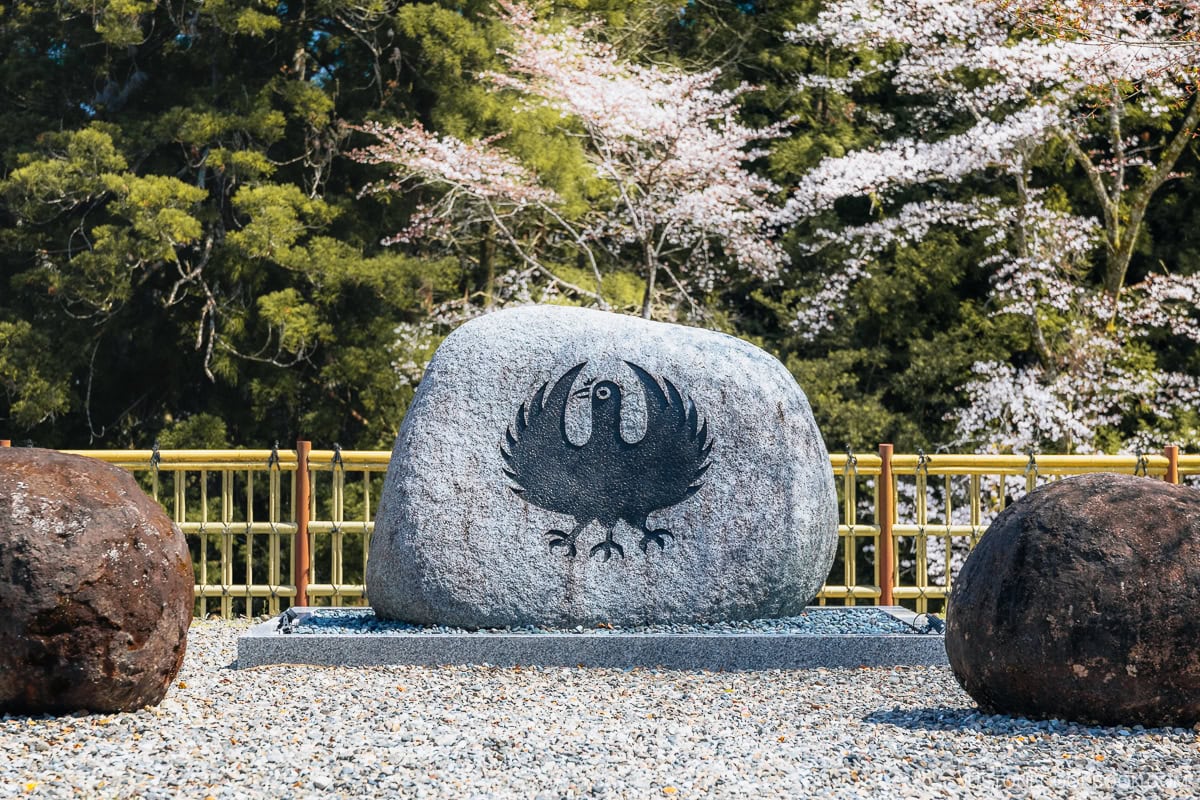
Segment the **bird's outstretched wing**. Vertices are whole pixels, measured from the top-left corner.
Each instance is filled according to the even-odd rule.
[[[679,503],[699,490],[701,478],[710,465],[708,458],[714,443],[709,439],[707,420],[700,426],[698,413],[692,401],[684,399],[678,389],[668,380],[664,379],[665,391],[656,378],[637,365],[627,361],[643,387],[646,403],[646,432],[642,439],[624,454],[624,467],[630,476],[637,476],[633,482],[634,499],[638,507],[648,512]]]
[[[571,443],[567,437],[565,426],[565,410],[575,378],[585,366],[584,362],[567,371],[555,384],[546,398],[549,381],[540,387],[528,405],[522,403],[514,424],[507,429],[501,451],[507,466],[504,472],[517,485],[510,488],[529,502],[542,508],[559,513],[570,514],[576,489],[573,478],[577,471],[581,448]]]

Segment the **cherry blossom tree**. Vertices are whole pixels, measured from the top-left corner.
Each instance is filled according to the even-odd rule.
[[[1159,21],[1159,32],[1166,35],[1140,42],[1144,46],[1167,50],[1175,50],[1181,67],[1191,69],[1191,57],[1186,51],[1200,46],[1200,28],[1195,24],[1200,12],[1200,3],[1195,0],[1004,0],[1000,6],[1012,15],[1015,21],[1044,35],[1074,39],[1103,47],[1110,45],[1125,46],[1133,42],[1129,36],[1115,33],[1106,23],[1114,14],[1126,17],[1133,15],[1155,15]]]
[[[429,131],[417,122],[360,127],[377,141],[355,154],[361,162],[388,166],[392,176],[368,189],[382,193],[417,186],[437,193],[390,242],[452,238],[486,225],[525,267],[506,277],[510,286],[527,288],[531,277],[605,306],[603,272],[632,266],[645,281],[640,313],[649,318],[661,297],[675,294],[696,308],[694,297],[735,272],[763,280],[775,279],[788,257],[776,241],[779,187],[749,171],[749,163],[765,154],[753,145],[782,135],[787,121],[763,128],[749,128],[737,119],[738,98],[751,87],[718,90],[719,70],[695,74],[664,66],[630,63],[599,39],[598,23],[554,28],[524,3],[501,0],[497,10],[513,40],[501,54],[506,70],[480,76],[497,92],[512,93],[527,112],[551,110],[557,117],[556,127],[577,137],[598,185],[586,210],[573,210],[553,189],[506,148],[504,136],[469,142]],[[552,265],[564,256],[584,262],[596,280],[594,289],[563,280]]]
[[[1197,314],[1200,277],[1155,273],[1130,283],[1130,267],[1152,197],[1175,173],[1176,164],[1200,123],[1200,96],[1191,90],[1200,53],[1163,45],[1180,39],[1180,25],[1194,25],[1196,8],[1176,6],[1177,14],[1114,3],[1075,4],[1075,21],[1050,35],[1021,31],[1010,3],[988,0],[843,0],[826,5],[813,23],[800,26],[790,35],[798,41],[861,54],[858,65],[846,77],[801,77],[800,87],[849,92],[865,80],[885,78],[897,93],[912,99],[906,135],[886,137],[874,147],[823,160],[801,180],[787,206],[785,219],[815,225],[809,252],[837,246],[848,255],[796,319],[797,330],[813,336],[836,323],[836,309],[854,282],[868,278],[876,256],[887,248],[921,240],[934,227],[951,225],[983,231],[990,251],[993,308],[1027,321],[1030,353],[1022,364],[981,361],[964,390],[967,404],[956,417],[959,442],[1007,452],[1049,446],[1084,452],[1108,445],[1104,432],[1139,426],[1120,446],[1160,444],[1162,424],[1194,407],[1200,391],[1196,377],[1158,367],[1151,342],[1165,336],[1200,343]],[[1084,177],[1100,219],[1078,215],[1060,188],[1039,185],[1037,165],[1059,151]],[[826,230],[817,223],[839,198],[869,197],[879,219],[855,229]],[[1099,261],[1100,281],[1088,278],[1093,261]],[[981,181],[995,187],[995,195],[978,193]]]

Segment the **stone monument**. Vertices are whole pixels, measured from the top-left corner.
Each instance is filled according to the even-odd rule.
[[[447,338],[430,363],[395,443],[376,519],[366,577],[368,598],[378,616],[420,623],[468,627],[614,625],[729,620],[797,614],[814,596],[828,575],[837,544],[836,494],[828,456],[805,396],[781,362],[755,346],[725,334],[580,308],[531,306],[489,314],[464,325]]]

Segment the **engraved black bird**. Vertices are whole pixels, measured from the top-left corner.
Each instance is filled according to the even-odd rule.
[[[606,562],[614,552],[624,557],[623,547],[613,539],[615,525],[622,520],[642,533],[640,548],[646,553],[651,542],[663,549],[673,534],[664,528],[650,529],[646,520],[651,513],[680,503],[701,489],[700,479],[712,463],[707,460],[714,442],[709,439],[707,420],[700,427],[698,409],[667,379],[664,388],[652,374],[627,360],[645,394],[646,432],[637,443],[626,442],[621,433],[622,389],[612,381],[589,382],[572,395],[571,388],[586,362],[569,369],[546,395],[549,382],[542,384],[528,405],[522,403],[513,426],[507,428],[501,451],[508,467],[503,472],[517,484],[511,489],[532,505],[575,518],[571,531],[549,530],[551,552],[561,546],[569,557],[576,556],[576,538],[594,520],[607,530],[605,540],[590,549],[589,556],[602,553]],[[591,398],[591,435],[584,445],[575,445],[567,438],[566,409],[570,396]]]

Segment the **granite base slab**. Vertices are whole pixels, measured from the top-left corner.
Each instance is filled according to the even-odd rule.
[[[900,607],[860,607],[881,610],[913,629],[911,633],[861,634],[726,633],[586,631],[578,632],[427,632],[397,635],[393,633],[285,633],[278,618],[255,625],[238,639],[238,669],[288,664],[360,667],[394,665],[439,665],[484,664],[503,667],[523,666],[635,668],[725,671],[780,669],[839,668],[914,665],[947,665],[943,635],[918,632],[915,613]],[[319,608],[293,608],[292,624],[301,623]],[[854,613],[854,608],[810,607],[805,613]]]

